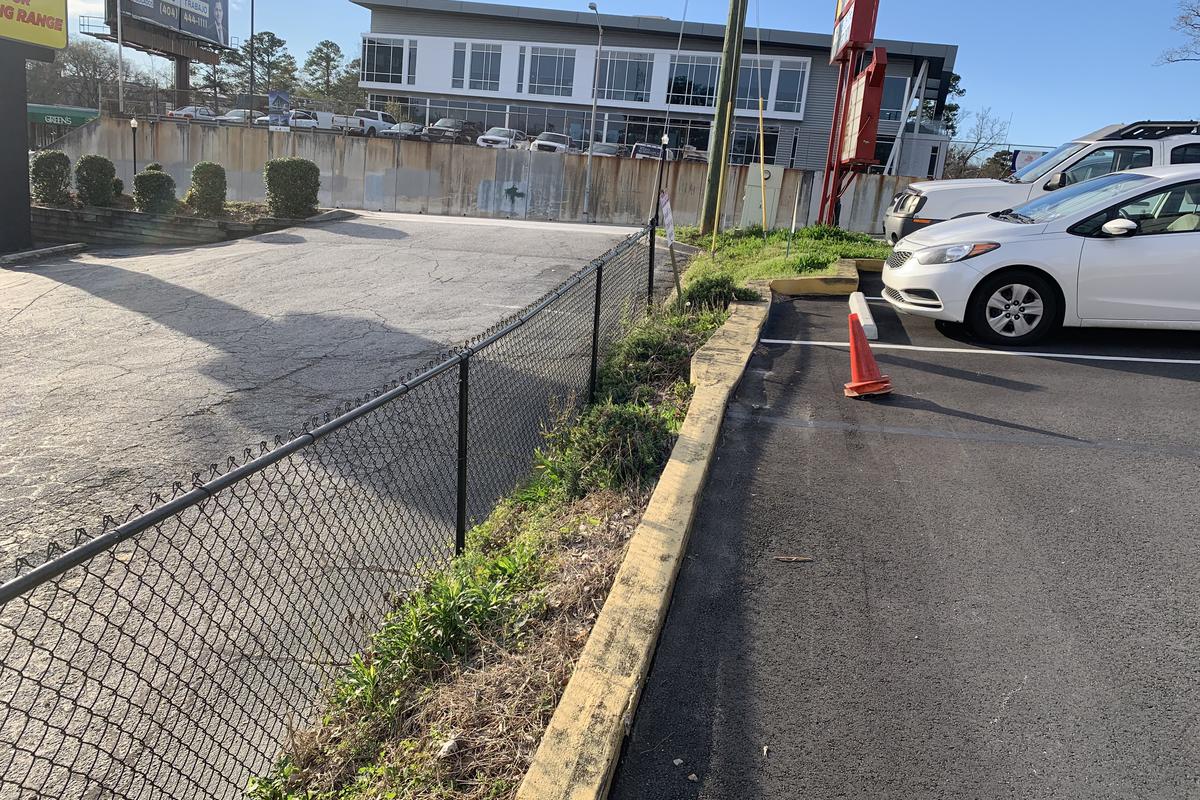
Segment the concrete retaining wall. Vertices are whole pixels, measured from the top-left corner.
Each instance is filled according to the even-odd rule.
[[[328,207],[450,215],[582,222],[587,157],[414,142],[369,139],[314,132],[273,133],[265,129],[160,121],[142,124],[137,131],[138,167],[156,160],[174,177],[182,197],[190,184],[190,168],[199,161],[216,161],[227,169],[230,200],[264,200],[263,167],[268,159],[284,156],[304,157],[317,163],[322,172],[321,206]],[[649,160],[594,158],[592,200],[595,222],[634,225],[643,223],[651,212],[657,163]],[[97,153],[112,159],[127,186],[132,186],[134,133],[123,120],[103,117],[71,133],[57,144],[74,161],[84,154]],[[696,225],[707,166],[696,162],[669,163],[666,180],[677,225]],[[908,179],[862,176],[855,182],[853,212],[845,215],[853,229],[880,233],[883,208],[894,193],[893,185]],[[819,186],[819,172],[786,169],[774,227],[790,226],[796,194],[800,193],[798,224],[805,225],[815,218],[814,187]],[[733,167],[725,188],[721,215],[725,226],[738,224],[748,175],[755,167]]]
[[[156,244],[170,246],[180,246],[208,244],[281,229],[291,223],[269,221],[253,225],[230,221],[155,215],[110,208],[89,208],[80,210],[34,207],[32,211],[33,237],[40,244],[72,243],[79,242],[90,244]]]

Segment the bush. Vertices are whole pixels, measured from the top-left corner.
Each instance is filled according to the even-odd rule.
[[[113,192],[115,197],[119,198],[124,194],[125,188],[123,181],[120,178],[114,177],[113,182]]]
[[[227,192],[226,172],[221,165],[211,162],[200,162],[194,166],[191,177],[192,184],[185,198],[184,202],[202,216],[209,217],[221,216],[224,212]]]
[[[134,182],[134,202],[137,210],[148,213],[165,214],[173,212],[176,204],[176,185],[174,179],[167,173],[160,170],[147,170],[135,175]]]
[[[736,298],[738,288],[731,275],[720,273],[701,276],[690,282],[682,292],[681,301],[695,309],[710,309],[723,310]]]
[[[161,164],[157,162],[152,162],[144,167],[144,171],[163,172],[164,170]]]
[[[560,487],[569,499],[579,498],[594,490],[618,490],[649,487],[669,455],[674,442],[672,421],[668,415],[652,406],[640,404],[615,404],[609,401],[589,408],[574,425],[549,436],[549,454],[539,454],[537,467],[543,478]]]
[[[266,186],[269,212],[272,216],[291,219],[304,219],[316,213],[320,186],[320,170],[314,162],[298,158],[279,158],[267,162],[264,175]]]
[[[98,155],[87,155],[80,158],[76,166],[75,176],[78,198],[84,206],[106,207],[112,205],[114,199],[113,190],[113,182],[116,176],[115,167],[109,159]]]
[[[34,201],[42,205],[59,206],[70,204],[70,193],[71,166],[69,157],[65,153],[55,150],[43,150],[35,155],[31,161],[30,170],[31,193]]]

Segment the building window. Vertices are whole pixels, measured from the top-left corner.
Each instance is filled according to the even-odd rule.
[[[519,51],[517,78],[517,85],[516,90],[518,94],[524,92],[524,79],[526,55],[526,46],[520,46]]]
[[[779,74],[774,105],[774,110],[778,112],[793,113],[803,113],[808,80],[809,61],[781,61],[779,67]]]
[[[749,109],[758,110],[760,96],[764,102],[764,108],[769,93],[773,61],[753,59],[742,59],[740,66],[737,98],[735,104],[737,109]]]
[[[904,102],[907,96],[909,79],[902,77],[885,77],[881,110],[881,120],[890,121],[897,121],[902,118]]]
[[[760,162],[760,136],[757,124],[737,123],[734,128],[730,146],[729,164],[737,165],[755,164]],[[775,163],[775,159],[779,136],[779,128],[775,126],[765,126],[762,133],[763,159],[766,163]]]
[[[403,40],[364,38],[362,57],[361,80],[365,82],[373,82],[401,84],[405,82],[405,57]],[[410,57],[410,72],[409,83],[415,79],[415,41],[410,41],[410,47],[414,55]]]
[[[417,40],[408,40],[408,60],[407,83],[411,85],[416,83],[417,59]]]
[[[472,44],[471,48],[469,88],[473,90],[498,91],[499,87],[501,59],[501,46],[490,44]]]
[[[455,43],[454,47],[451,88],[464,88],[466,56],[466,43]]]
[[[573,94],[573,83],[575,59],[575,50],[570,48],[540,47],[535,46],[530,48],[530,64],[528,90],[530,94],[569,96]]]
[[[714,106],[717,87],[720,57],[714,56],[692,56],[683,55],[672,57],[668,96],[668,104],[703,106]]]
[[[649,53],[642,53],[618,51],[603,51],[599,63],[599,89],[598,96],[605,99],[632,102],[648,102],[650,98],[650,88],[652,76],[653,55]]]

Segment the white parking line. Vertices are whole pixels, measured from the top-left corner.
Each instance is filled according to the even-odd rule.
[[[1200,365],[1200,359],[1180,359],[1114,356],[1083,354],[1061,353],[941,347],[872,343],[871,347],[875,350],[892,350],[957,354],[1006,356],[1093,361],[1169,364],[1186,365]],[[806,340],[787,340],[763,339],[759,343],[770,345],[785,345],[848,348],[849,344],[845,342]]]

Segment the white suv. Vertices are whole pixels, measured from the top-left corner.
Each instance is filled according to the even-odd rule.
[[[1200,164],[1149,168],[1112,173],[1068,187],[1005,211],[948,221],[910,235],[898,242],[883,271],[884,297],[898,311],[953,322],[965,322],[977,337],[997,344],[1024,345],[1038,341],[1060,325],[1083,327],[1151,328],[1200,330]]]
[[[1065,144],[1004,179],[974,179],[946,180],[914,183],[894,198],[886,213],[884,226],[886,238],[893,243],[924,227],[947,220],[1012,208],[1056,190],[1112,172],[1161,165],[1200,163],[1200,121],[1163,122],[1147,121],[1129,125],[1113,125]]]

